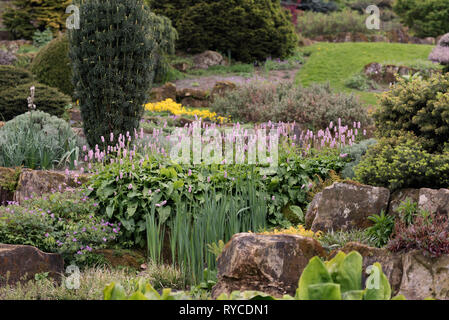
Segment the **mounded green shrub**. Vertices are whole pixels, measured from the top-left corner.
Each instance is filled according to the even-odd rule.
[[[244,62],[264,61],[267,57],[284,58],[290,54],[296,45],[298,39],[286,10],[282,9],[279,1],[267,0],[230,0],[226,1],[206,0],[158,0],[150,1],[155,12],[166,16],[171,19],[180,36],[177,45],[180,49],[194,53],[198,53],[207,50],[213,50],[228,54],[234,59]]]
[[[448,21],[449,13],[449,1],[445,0],[397,0],[394,4],[393,8],[397,15],[401,18],[402,22],[413,30],[418,37],[436,37],[449,32],[449,25]]]
[[[356,180],[366,184],[387,187],[391,190],[395,190],[403,188],[415,188],[428,187],[435,188],[444,187],[449,187],[449,151],[437,154],[432,154],[425,150],[420,140],[406,133],[399,137],[383,138],[375,145],[369,148],[367,152],[355,169]]]
[[[28,111],[28,104],[27,99],[30,95],[30,87],[34,85],[35,87],[35,96],[34,103],[37,107],[37,109],[56,116],[60,117],[64,114],[65,106],[71,103],[71,99],[67,96],[55,89],[39,83],[26,83],[13,87],[7,88],[0,92],[0,118],[3,121],[8,121],[19,115]]]
[[[68,55],[69,48],[69,44],[66,34],[53,40],[40,50],[34,59],[30,67],[30,69],[39,82],[58,89],[63,93],[70,96],[73,94],[72,75],[72,67],[70,59]]]
[[[28,70],[21,68],[16,67],[9,65],[0,65],[0,92],[6,89],[10,89],[25,83],[29,83],[33,81],[33,75]]]
[[[151,86],[157,61],[156,56],[158,44],[154,36],[154,29],[151,24],[150,13],[140,0],[131,0],[127,1],[115,0],[106,1],[96,0],[86,0],[80,6],[80,23],[83,27],[77,30],[71,30],[69,34],[70,46],[70,54],[73,64],[73,79],[75,87],[75,98],[79,100],[85,135],[90,146],[102,145],[101,137],[108,137],[112,132],[116,138],[121,134],[125,134],[139,127],[139,122],[144,110],[143,105],[146,101],[148,91]]]
[[[66,7],[70,5],[72,1],[70,0],[12,0],[13,7],[6,8],[2,16],[3,22],[7,29],[15,39],[27,39],[31,40],[36,30],[44,31],[47,27],[51,28],[54,32],[59,31],[64,31],[68,14],[65,13]]]
[[[335,124],[340,119],[344,125],[351,125],[355,122],[360,122],[364,125],[370,124],[371,120],[365,108],[354,95],[334,92],[328,84],[316,84],[309,87],[302,87],[292,83],[275,84],[267,82],[254,81],[227,92],[222,96],[215,97],[211,107],[213,111],[226,116],[230,116],[234,120],[249,122],[266,122],[271,121],[296,122],[310,129],[318,130],[327,128],[332,120]]]
[[[415,77],[409,80],[402,79],[387,92],[382,96],[380,108],[374,114],[377,128],[381,136],[394,136],[402,133],[402,131],[409,132],[422,139],[424,149],[430,152],[440,152],[448,141],[449,133],[449,74],[436,74],[428,79],[422,79],[419,77]]]

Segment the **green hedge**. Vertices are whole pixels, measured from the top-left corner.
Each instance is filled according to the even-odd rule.
[[[152,7],[155,12],[169,17],[172,21],[179,34],[178,48],[193,53],[197,53],[207,50],[214,50],[226,54],[230,53],[232,58],[245,62],[262,61],[269,57],[278,58],[284,58],[290,54],[298,41],[293,25],[287,11],[282,9],[279,1],[269,0],[229,0],[225,1],[207,0],[192,1],[184,0],[158,0],[152,1]]]
[[[23,84],[28,83],[33,81],[33,75],[28,70],[16,67],[9,65],[0,65],[0,92],[6,89],[11,88]]]
[[[394,10],[400,17],[403,23],[412,29],[418,37],[436,37],[449,32],[449,1],[445,0],[397,0],[393,6]]]
[[[39,83],[26,83],[14,87],[8,88],[0,92],[0,119],[8,121],[19,115],[28,111],[28,104],[27,99],[30,94],[30,87],[34,85],[35,87],[35,96],[34,103],[37,107],[37,109],[56,116],[60,117],[64,114],[65,106],[71,103],[71,99],[67,96],[55,89]]]

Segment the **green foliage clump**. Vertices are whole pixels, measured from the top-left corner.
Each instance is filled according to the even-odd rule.
[[[347,154],[347,162],[344,167],[341,174],[343,178],[347,179],[351,179],[355,177],[354,169],[359,163],[367,151],[369,147],[373,145],[377,142],[376,139],[368,139],[360,142],[351,146],[344,147],[341,151],[342,154]]]
[[[42,31],[49,27],[54,32],[66,30],[65,29],[67,15],[65,12],[66,8],[71,4],[71,0],[15,0],[11,2],[13,6],[5,9],[2,17],[3,23],[15,39],[32,39],[36,29]]]
[[[107,137],[111,132],[116,136],[130,132],[139,127],[139,123],[144,110],[143,105],[146,101],[148,91],[151,86],[157,61],[155,57],[158,47],[150,17],[150,13],[140,0],[121,1],[117,0],[106,1],[90,0],[80,4],[80,23],[83,27],[78,30],[71,30],[69,34],[70,46],[70,54],[73,64],[73,80],[75,88],[75,98],[79,100],[85,135],[91,148],[101,143],[101,136]]]
[[[277,122],[296,122],[313,130],[326,129],[331,122],[337,123],[339,117],[344,124],[360,122],[364,125],[369,124],[371,120],[363,106],[354,95],[334,92],[328,84],[315,84],[309,87],[302,87],[292,83],[276,84],[254,81],[238,87],[237,89],[226,92],[222,97],[216,97],[211,106],[214,112],[231,117],[234,120],[239,120],[247,122],[266,122],[270,121]]]
[[[73,167],[74,161],[78,158],[81,145],[80,139],[74,132],[66,121],[41,111],[31,111],[16,117],[12,120],[7,122],[0,130],[0,166],[9,167],[24,166],[30,168],[50,169],[54,167],[62,167],[68,163]]]
[[[445,152],[440,154],[432,154],[425,150],[420,140],[409,135],[405,134],[404,136],[380,139],[377,144],[369,148],[367,152],[355,169],[356,180],[366,184],[378,186],[383,186],[393,190],[404,188],[415,188],[428,187],[432,188],[445,187],[449,186],[449,153]]]
[[[368,91],[368,90],[377,88],[377,84],[373,81],[369,79],[366,75],[362,74],[355,74],[345,81],[345,86],[349,88],[358,90],[363,91]]]
[[[5,90],[9,90],[20,85],[32,82],[33,81],[33,77],[32,73],[25,69],[16,67],[9,65],[0,65],[0,93]],[[28,89],[26,93],[30,93]],[[1,119],[1,114],[0,117]]]
[[[94,201],[87,199],[82,191],[66,192],[56,197],[63,199],[65,197],[71,201],[76,201],[79,205],[70,207],[72,211],[77,209],[81,211],[73,211],[67,214],[62,210],[51,211],[52,204],[44,205],[45,209],[39,207],[46,201],[41,199],[37,202],[30,200],[21,206],[15,204],[0,208],[0,242],[4,243],[34,246],[45,252],[54,252],[62,255],[66,263],[76,262],[78,264],[83,264],[94,249],[103,248],[115,238],[120,231],[120,227],[110,223],[106,223],[94,215],[95,209]],[[90,209],[87,216],[86,209]],[[52,197],[51,194],[44,197]]]
[[[376,126],[381,136],[387,137],[401,134],[401,132],[410,132],[419,138],[424,138],[423,144],[425,149],[430,152],[440,151],[444,148],[444,144],[448,142],[449,130],[449,74],[444,75],[436,74],[426,80],[419,77],[413,77],[410,79],[402,79],[387,92],[383,96],[381,100],[381,105],[375,113]]]
[[[27,99],[30,93],[30,87],[35,86],[35,95],[34,103],[37,107],[37,109],[58,117],[62,117],[65,111],[66,106],[71,103],[71,99],[67,96],[55,89],[39,83],[26,83],[0,91],[0,119],[8,121],[19,115],[20,115],[28,111],[28,103]]]
[[[204,0],[199,1],[185,0],[165,0],[161,1],[150,1],[152,7],[156,13],[161,14],[170,18],[179,34],[178,48],[194,53],[202,52],[206,50],[213,50],[228,54],[238,61],[246,62],[263,61],[268,57],[279,58],[286,58],[295,47],[298,39],[295,33],[294,28],[286,11],[281,8],[279,1],[256,0],[238,0],[226,1]]]
[[[53,35],[52,31],[48,28],[47,28],[43,31],[38,30],[34,33],[33,38],[33,45],[36,47],[42,47],[49,43],[52,39],[53,41]]]
[[[370,268],[371,273],[367,279],[365,288],[362,287],[362,257],[358,252],[354,251],[348,254],[339,251],[335,257],[329,261],[323,262],[318,256],[311,259],[301,275],[298,286],[295,298],[299,300],[391,300],[391,288],[387,276],[383,273],[381,265],[376,262]]]
[[[436,37],[449,32],[449,25],[446,18],[449,16],[449,2],[445,0],[428,0],[424,1],[420,0],[397,0],[393,6],[395,13],[400,17],[402,22],[413,30],[418,37]]]
[[[395,216],[393,215],[386,214],[382,211],[379,216],[376,214],[368,217],[369,220],[373,222],[373,225],[366,230],[367,235],[373,239],[375,246],[380,248],[386,245],[390,239],[391,236],[394,230],[395,222]]]
[[[156,215],[173,217],[176,211],[175,206],[177,199],[194,205],[203,203],[205,194],[211,183],[221,196],[225,193],[236,189],[236,185],[240,180],[248,177],[252,179],[256,185],[257,190],[267,194],[270,199],[267,203],[268,217],[268,224],[290,226],[289,222],[282,213],[285,207],[298,206],[305,208],[308,202],[308,190],[306,186],[318,176],[325,180],[332,170],[340,171],[345,162],[337,155],[323,155],[305,159],[299,156],[281,157],[277,174],[273,176],[265,176],[259,173],[259,168],[252,169],[250,165],[197,166],[193,167],[178,165],[166,160],[157,158],[125,160],[122,164],[118,163],[108,164],[90,179],[92,190],[89,195],[97,200],[100,206],[100,214],[112,219],[122,222],[126,229],[123,236],[127,239],[141,244],[144,240],[145,216],[149,207],[148,198],[156,191],[160,192],[161,202],[167,201],[163,206],[156,206]]]
[[[66,34],[53,40],[40,50],[33,60],[30,69],[40,83],[56,88],[63,93],[70,96],[73,96],[72,73],[72,66],[68,55],[69,49],[69,44]]]
[[[132,294],[128,295],[125,290],[120,283],[112,282],[105,287],[103,291],[103,295],[104,300],[190,300],[191,298],[188,293],[181,291],[172,292],[172,289],[168,288],[163,289],[160,294],[148,281],[143,278],[138,279],[133,281],[134,285],[133,292]]]

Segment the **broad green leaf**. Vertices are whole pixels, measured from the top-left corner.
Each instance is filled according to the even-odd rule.
[[[366,291],[364,296],[364,300],[391,300],[391,289],[388,278],[386,276],[383,272],[380,264],[376,262],[372,267],[371,275],[367,278],[366,283]]]
[[[353,291],[348,291],[342,294],[342,299],[345,300],[363,300],[363,295],[364,297],[365,290],[351,290]]]
[[[390,300],[406,300],[405,296],[403,295],[398,295],[394,297]],[[432,300],[434,299],[430,299],[426,298],[425,300]]]
[[[128,217],[130,217],[134,216],[135,213],[138,207],[138,203],[136,202],[129,204],[127,208],[127,213]]]
[[[340,284],[342,293],[349,291],[358,290],[362,290],[362,271],[363,259],[361,255],[356,251],[352,251],[342,260],[338,267],[338,271],[336,277],[336,282]]]
[[[341,295],[340,286],[339,284],[331,283],[322,283],[318,284],[308,285],[308,293],[309,295],[308,300],[340,300],[342,299]]]
[[[319,257],[315,256],[310,260],[308,264],[303,271],[300,278],[296,295],[299,300],[309,300],[308,287],[313,284],[330,283],[333,281],[326,267]]]
[[[128,299],[129,300],[149,300],[142,292],[138,291],[134,292]]]

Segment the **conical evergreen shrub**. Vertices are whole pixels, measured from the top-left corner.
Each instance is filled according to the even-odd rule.
[[[80,10],[80,29],[69,30],[70,54],[73,64],[73,80],[75,88],[75,98],[79,100],[85,135],[90,146],[103,145],[101,137],[105,137],[105,143],[116,144],[110,142],[109,136],[112,132],[116,138],[119,134],[133,133],[134,128],[138,128],[140,119],[144,110],[143,105],[146,101],[146,96],[152,83],[156,61],[157,44],[153,37],[154,29],[151,22],[149,9],[139,0],[82,0],[78,3]]]

